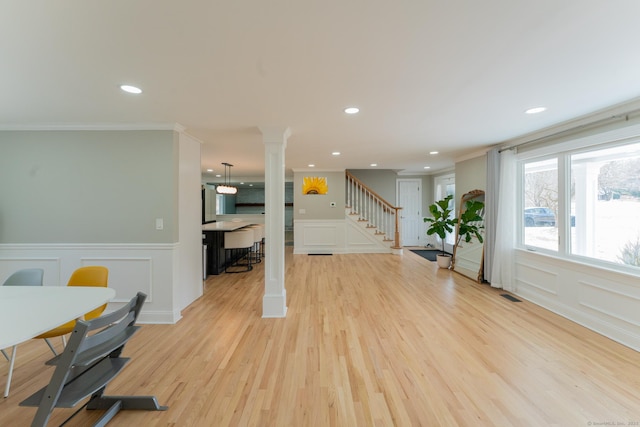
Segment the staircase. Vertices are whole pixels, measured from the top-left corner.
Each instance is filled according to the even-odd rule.
[[[326,255],[344,253],[385,253],[402,254],[398,214],[401,208],[393,206],[378,195],[355,177],[346,172],[345,181],[345,217],[332,219],[295,219],[294,224],[294,254],[322,254]]]
[[[345,212],[348,224],[354,229],[366,233],[377,241],[391,253],[401,253],[399,211],[403,208],[393,206],[348,172],[346,172],[345,182],[346,186],[346,205]]]

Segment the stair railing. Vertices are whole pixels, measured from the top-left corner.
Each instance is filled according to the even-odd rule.
[[[350,215],[358,215],[358,221],[367,222],[367,228],[376,228],[375,234],[384,235],[384,241],[394,241],[392,248],[397,249],[401,248],[400,233],[399,211],[402,207],[395,207],[381,197],[359,180],[348,172],[346,172],[346,206],[350,211]]]

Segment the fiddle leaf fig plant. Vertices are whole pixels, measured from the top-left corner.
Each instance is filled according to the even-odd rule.
[[[454,232],[454,228],[458,221],[459,220],[452,215],[453,211],[449,206],[453,195],[449,195],[443,199],[440,200],[429,206],[429,210],[433,218],[424,218],[423,221],[430,224],[426,234],[430,236],[435,234],[440,238],[442,245],[442,254],[445,254],[445,242],[446,234]]]
[[[461,213],[458,228],[458,243],[464,239],[465,242],[470,242],[473,237],[476,237],[479,242],[483,244],[483,237],[480,231],[485,227],[482,225],[483,217],[481,213],[484,208],[484,202],[474,200],[470,200],[465,203],[464,211]]]

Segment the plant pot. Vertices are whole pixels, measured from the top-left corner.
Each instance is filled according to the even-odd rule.
[[[439,254],[436,256],[436,260],[438,267],[447,269],[450,267],[451,263],[451,255],[447,254]]]

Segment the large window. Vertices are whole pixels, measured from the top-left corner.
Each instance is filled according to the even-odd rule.
[[[571,173],[571,222],[573,226],[571,236],[571,253],[612,262],[640,266],[640,143],[600,149],[570,155]]]
[[[521,162],[522,181],[521,202],[523,213],[521,223],[521,241],[525,247],[562,256],[595,259],[601,262],[640,267],[640,142],[637,138],[624,144],[603,144],[586,148],[573,148],[551,156],[547,153],[544,157],[532,157]]]
[[[557,222],[558,204],[558,158],[552,158],[539,161],[532,161],[524,164],[524,187],[523,191],[524,201],[523,217],[524,231],[524,241],[525,245],[558,251],[558,226]]]

